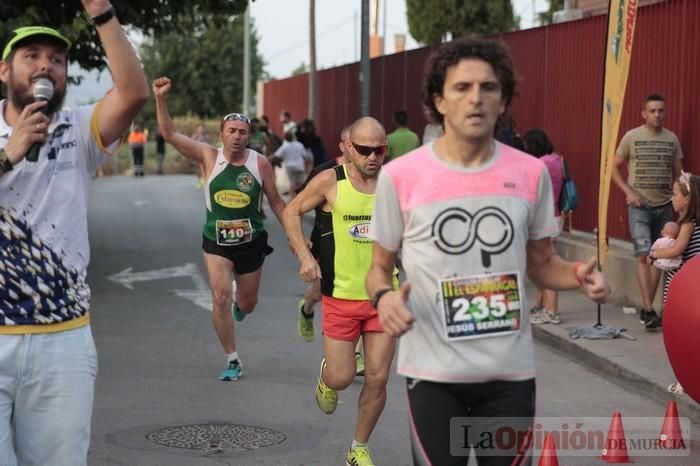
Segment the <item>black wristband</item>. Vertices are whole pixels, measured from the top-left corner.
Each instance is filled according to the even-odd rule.
[[[114,18],[116,13],[113,6],[110,6],[110,8],[104,12],[96,16],[90,18],[90,23],[94,26],[98,26],[103,24]]]
[[[372,306],[376,309],[377,309],[378,303],[382,296],[388,292],[393,291],[395,290],[392,288],[382,288],[374,294],[374,296],[372,300]]]

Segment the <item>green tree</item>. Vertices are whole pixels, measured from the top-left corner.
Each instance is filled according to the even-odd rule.
[[[296,76],[308,73],[309,72],[309,68],[306,64],[306,63],[302,61],[296,68],[292,70],[291,75],[292,76]]]
[[[488,34],[511,31],[517,29],[519,25],[513,11],[511,0],[406,0],[408,25],[410,33],[416,41],[426,44],[433,44],[440,43],[449,32],[455,38],[470,34]]]
[[[77,62],[84,70],[103,69],[106,65],[103,51],[95,30],[89,23],[80,0],[0,0],[0,47],[4,47],[12,31],[17,27],[31,25],[41,25],[53,27],[59,30],[74,43],[70,53],[70,61]],[[121,0],[113,3],[121,23],[131,29],[141,32],[144,36],[153,36],[175,31],[185,35],[190,33],[192,26],[199,27],[211,22],[223,24],[231,17],[244,12],[249,0]],[[220,13],[226,11],[226,17]]]
[[[191,34],[180,34],[176,32],[157,34],[142,45],[141,56],[147,76],[151,79],[161,76],[167,76],[173,80],[173,88],[168,98],[169,109],[172,115],[182,115],[191,114],[203,119],[211,117],[218,118],[227,113],[241,111],[240,106],[243,89],[243,16],[239,15],[222,24],[215,23],[193,28]],[[254,88],[256,81],[265,77],[263,69],[264,62],[258,52],[258,37],[253,25],[251,25],[251,82]],[[150,100],[142,112],[141,119],[147,123],[154,121],[155,109],[154,103]]]
[[[552,24],[554,12],[558,11],[563,10],[564,6],[564,0],[549,0],[549,9],[546,11],[538,13],[539,21],[541,26]]]

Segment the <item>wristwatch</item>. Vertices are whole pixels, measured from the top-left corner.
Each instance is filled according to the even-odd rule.
[[[110,8],[104,12],[96,16],[90,18],[90,23],[94,26],[98,26],[104,24],[110,20],[114,17],[116,13],[114,7],[110,5]]]
[[[13,165],[7,153],[4,148],[0,148],[0,169],[3,173],[7,173],[13,169]]]
[[[393,291],[393,288],[383,288],[379,290],[375,293],[375,294],[371,301],[372,305],[375,309],[377,309],[378,303],[382,296],[388,292]]]

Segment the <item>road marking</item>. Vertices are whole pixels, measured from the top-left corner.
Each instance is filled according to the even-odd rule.
[[[179,297],[187,300],[199,307],[206,310],[211,311],[213,306],[211,295],[206,281],[199,271],[196,265],[192,263],[187,263],[180,266],[137,272],[133,272],[133,267],[129,267],[115,274],[108,276],[108,280],[118,283],[133,291],[135,283],[157,280],[161,280],[182,277],[190,277],[194,285],[194,289],[173,289],[169,291]]]
[[[211,298],[211,294],[209,290],[192,290],[177,289],[173,290],[169,290],[179,297],[187,300],[191,302],[197,306],[208,311],[211,311],[213,307],[212,299]]]
[[[139,282],[190,276],[198,273],[196,265],[192,263],[188,263],[182,266],[159,269],[140,272],[133,272],[133,267],[129,267],[117,273],[106,277],[110,280],[123,285],[129,289],[134,289],[132,284]]]

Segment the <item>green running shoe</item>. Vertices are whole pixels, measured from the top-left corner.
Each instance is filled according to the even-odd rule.
[[[233,298],[232,311],[234,317],[237,322],[240,322],[244,320],[247,314],[241,311],[237,304],[236,299],[237,283],[234,279],[232,282],[232,294]]]
[[[247,314],[240,310],[236,303],[234,303],[232,312],[234,317],[237,322],[240,322],[244,320]]]
[[[357,446],[349,450],[347,455],[346,462],[346,466],[376,466],[372,459],[367,445],[362,446]]]
[[[364,376],[365,369],[365,365],[364,358],[362,354],[358,352],[355,353],[356,365],[356,375],[359,376]]]
[[[299,335],[307,342],[313,342],[315,339],[315,332],[314,327],[313,316],[308,317],[303,311],[304,299],[301,299],[299,303],[298,331]]]
[[[338,401],[338,396],[337,392],[326,385],[322,378],[323,367],[325,366],[325,357],[321,363],[321,368],[315,393],[316,400],[319,407],[325,414],[332,414],[336,409]]]

